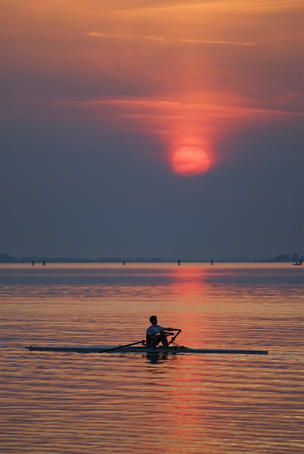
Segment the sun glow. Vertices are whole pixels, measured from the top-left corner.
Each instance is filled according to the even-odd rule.
[[[198,175],[204,173],[208,171],[210,167],[210,160],[208,154],[204,149],[199,146],[195,145],[187,145],[179,148],[174,151],[171,156],[171,162],[174,172],[182,176],[188,177]]]

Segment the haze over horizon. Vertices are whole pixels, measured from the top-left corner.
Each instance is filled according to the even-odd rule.
[[[228,257],[271,257],[281,253],[304,254],[304,223],[303,200],[304,189],[303,31],[304,4],[301,0],[195,1],[189,3],[182,0],[115,0],[111,3],[100,0],[50,1],[2,0],[3,17],[1,58],[3,70],[0,75],[2,127],[0,157],[0,252],[7,252],[15,256],[130,257],[190,257],[194,259]]]

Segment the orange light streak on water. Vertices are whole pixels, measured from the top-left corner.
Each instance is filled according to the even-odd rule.
[[[48,265],[44,269],[27,265],[0,266],[0,296],[1,312],[0,333],[2,349],[0,375],[2,386],[0,391],[2,426],[0,445],[3,452],[29,453],[43,447],[44,452],[73,454],[77,452],[92,454],[119,452],[145,453],[153,449],[168,453],[196,454],[200,452],[240,454],[303,452],[303,335],[304,318],[303,307],[303,268],[284,264],[190,264],[172,264],[86,264]],[[97,345],[125,343],[142,337],[152,313],[158,314],[160,324],[181,327],[180,343],[190,346],[235,347],[243,346],[270,349],[270,355],[265,357],[229,355],[179,355],[159,358],[128,354],[67,354],[27,352],[23,345],[48,343],[54,345]]]

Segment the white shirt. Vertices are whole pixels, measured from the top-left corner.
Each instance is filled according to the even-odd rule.
[[[161,331],[165,329],[159,325],[152,325],[147,329],[146,333],[148,336],[152,336],[157,334],[161,332]]]

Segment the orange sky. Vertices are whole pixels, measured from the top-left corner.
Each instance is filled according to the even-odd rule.
[[[6,70],[23,76],[23,84],[13,88],[12,93],[18,100],[41,105],[68,105],[71,110],[85,111],[91,110],[96,118],[96,124],[105,123],[116,133],[123,130],[139,132],[158,141],[163,151],[163,157],[173,166],[175,153],[186,147],[195,147],[208,154],[209,168],[224,160],[219,145],[224,138],[250,125],[292,121],[303,118],[301,87],[302,83],[301,60],[303,39],[303,2],[298,0],[260,0],[168,1],[164,0],[142,1],[115,0],[110,2],[99,0],[35,0],[3,0],[2,5],[6,18],[1,32],[7,47],[3,58]]]
[[[0,137],[0,204],[3,222],[0,226],[0,250],[19,255],[137,257],[189,257],[193,258],[264,257],[303,251],[303,125],[304,113],[303,92],[304,2],[299,0],[1,0],[2,25],[1,30],[0,112],[3,133]],[[22,236],[19,231],[20,219],[36,219],[36,223],[24,222]]]

